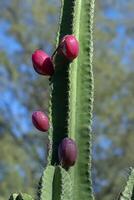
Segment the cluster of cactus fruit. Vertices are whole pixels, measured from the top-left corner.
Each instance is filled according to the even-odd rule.
[[[94,196],[92,187],[91,170],[91,152],[92,134],[91,127],[93,103],[93,74],[92,70],[93,48],[93,21],[95,0],[62,0],[59,27],[57,38],[56,50],[54,52],[51,57],[41,50],[37,50],[33,53],[32,58],[33,66],[36,72],[42,75],[49,76],[51,90],[50,94],[49,117],[42,111],[37,111],[33,112],[32,117],[33,124],[39,131],[46,132],[48,131],[48,136],[49,140],[48,147],[47,164],[41,177],[37,193],[37,200],[94,200]],[[126,186],[123,192],[119,195],[118,200],[134,200],[134,169],[130,168],[130,175]],[[11,195],[9,200],[34,200],[30,195],[23,193],[15,194]]]
[[[36,72],[42,75],[45,75],[52,76],[54,72],[54,65],[53,58],[56,53],[63,55],[65,59],[69,60],[67,61],[72,61],[78,56],[79,50],[79,45],[77,39],[72,35],[65,35],[61,41],[61,42],[51,57],[45,53],[45,52],[41,50],[37,50],[32,54],[32,58],[33,66]]]
[[[63,59],[65,60],[65,58],[68,62],[72,62],[78,55],[79,51],[79,44],[75,36],[73,35],[65,35],[61,41],[59,45],[51,57],[41,50],[36,50],[32,55],[32,60],[33,66],[36,72],[42,75],[49,76],[53,76],[54,72],[54,60],[53,58],[56,53],[60,54],[58,55],[63,55]],[[74,165],[77,157],[77,147],[75,141],[70,138],[67,137],[63,139],[62,140],[59,146],[58,151],[59,162],[61,163],[62,167],[66,168],[70,167]],[[44,112],[40,111],[34,111],[32,115],[32,121],[35,127],[39,130],[43,132],[47,132],[50,127],[49,122],[49,120],[47,116]]]

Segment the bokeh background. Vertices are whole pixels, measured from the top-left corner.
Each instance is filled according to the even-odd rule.
[[[31,120],[31,114],[33,110],[41,109],[48,113],[48,99],[49,95],[48,78],[39,75],[34,72],[31,61],[31,54],[35,49],[40,48],[51,54],[54,50],[59,13],[60,4],[60,0],[0,0],[0,98],[0,200],[8,199],[11,192],[27,192],[34,196],[42,170],[46,162],[46,158],[45,151],[47,139],[47,134],[39,133],[33,126]],[[94,112],[93,123],[93,170],[92,170],[94,190],[96,196],[98,200],[109,200],[116,199],[119,193],[123,188],[129,171],[129,167],[134,165],[134,67],[134,0],[96,0],[94,31],[94,68],[95,90]]]

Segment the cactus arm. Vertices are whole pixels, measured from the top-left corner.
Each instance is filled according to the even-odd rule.
[[[70,176],[62,167],[58,166],[57,166],[55,170],[54,180],[53,187],[54,185],[53,192],[53,196],[54,198],[52,199],[57,200],[72,200],[72,188]]]
[[[53,192],[53,182],[55,167],[53,166],[48,166],[44,171],[39,184],[38,191],[38,199],[43,200],[52,200]]]
[[[38,189],[38,193],[37,195],[39,200],[72,200],[72,188],[70,176],[62,167],[58,166],[54,167],[55,166],[48,166],[44,171],[44,172],[41,178]]]
[[[134,200],[134,169],[133,168],[129,169],[131,170],[130,175],[128,179],[127,183],[124,190],[121,194],[119,198],[119,200]]]

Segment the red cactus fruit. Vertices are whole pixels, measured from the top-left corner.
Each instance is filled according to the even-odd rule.
[[[48,118],[44,112],[40,111],[35,111],[34,113],[33,111],[32,117],[32,121],[35,127],[39,130],[43,132],[44,132],[48,131],[49,127],[49,122]]]
[[[71,61],[77,57],[79,52],[79,44],[75,36],[71,35],[67,35],[62,38],[64,39],[62,39],[58,49],[58,52],[63,54],[69,61]]]
[[[47,75],[52,76],[54,72],[54,67],[51,59],[44,51],[40,50],[36,50],[32,55],[32,60],[33,66],[36,72],[42,75]]]
[[[73,166],[75,164],[77,157],[77,147],[75,142],[71,139],[66,137],[66,138],[63,139],[60,144],[58,150],[58,154],[59,160],[62,166],[67,168]]]

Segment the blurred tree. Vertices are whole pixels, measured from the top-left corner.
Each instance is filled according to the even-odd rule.
[[[45,152],[47,137],[42,134],[39,134],[33,127],[31,123],[31,111],[42,108],[47,112],[48,108],[48,97],[49,93],[48,88],[48,79],[40,76],[34,72],[31,61],[31,55],[35,49],[39,48],[43,49],[48,53],[52,52],[55,41],[55,34],[57,27],[57,23],[59,4],[54,0],[49,1],[41,0],[30,0],[26,1],[20,0],[15,0],[9,1],[1,0],[0,3],[1,10],[0,15],[0,22],[1,28],[0,33],[1,41],[0,48],[1,46],[0,57],[0,90],[1,94],[0,105],[0,144],[1,148],[0,155],[0,200],[8,198],[11,192],[28,192],[34,195],[43,167],[45,164]]]
[[[133,61],[133,56],[132,58],[134,42],[133,41],[133,26],[132,22],[134,19],[134,6],[132,1],[112,0],[106,1],[101,0],[96,2],[96,6],[95,37],[95,57],[94,62],[95,90],[94,115],[94,149],[93,147],[94,155],[93,173],[94,181],[94,186],[97,199],[109,200],[116,199],[119,193],[122,189],[129,171],[129,167],[134,165],[134,161],[133,157],[134,151],[133,139],[134,125],[134,116],[133,111],[134,105],[133,96],[134,92],[133,76],[134,78]],[[131,31],[131,35],[127,33]]]

